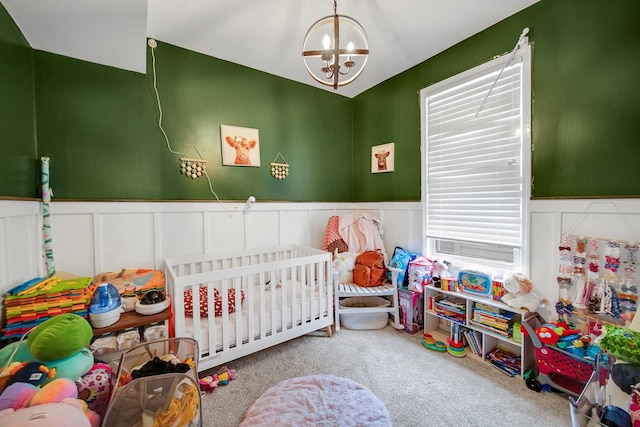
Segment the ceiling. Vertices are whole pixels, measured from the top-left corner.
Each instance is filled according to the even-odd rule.
[[[27,40],[32,48],[127,70],[146,73],[147,37],[173,45],[331,91],[335,89],[317,83],[308,75],[301,56],[302,42],[306,32],[315,21],[333,13],[333,1],[327,0],[0,0]],[[336,90],[340,95],[352,97],[413,66],[529,6],[540,0],[338,0],[337,13],[354,18],[363,26],[368,36],[370,53],[366,69],[354,82]],[[156,51],[157,58],[161,58],[161,44]],[[513,34],[514,44],[520,34]]]

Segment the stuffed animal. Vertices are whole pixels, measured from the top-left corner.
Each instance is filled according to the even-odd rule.
[[[15,383],[7,387],[0,396],[0,414],[3,420],[3,425],[27,425],[26,422],[32,417],[34,413],[45,414],[48,420],[47,425],[89,426],[96,427],[100,426],[100,417],[94,412],[88,409],[84,401],[77,399],[78,395],[76,384],[71,380],[64,378],[59,378],[40,388],[28,383]]]
[[[512,307],[526,309],[533,312],[541,303],[541,298],[534,293],[532,283],[528,277],[522,273],[518,273],[512,272],[505,275],[502,282],[503,283],[503,287],[506,292],[501,298],[503,302]]]
[[[339,283],[353,283],[353,271],[358,254],[354,252],[343,252],[339,253],[337,248],[333,255],[333,263],[332,265],[334,273],[337,273]]]
[[[0,350],[0,373],[4,366],[9,365],[15,367],[1,375],[9,375],[10,371],[12,376],[21,367],[14,363],[24,364],[26,362],[39,362],[48,368],[48,371],[40,370],[48,374],[42,378],[41,385],[44,385],[57,378],[68,378],[74,381],[79,379],[92,368],[94,361],[93,355],[87,347],[83,347],[80,351],[64,359],[52,360],[44,362],[35,358],[30,352],[27,340],[20,342],[15,342],[8,345]],[[4,380],[8,381],[10,379],[0,376],[0,392],[3,387]]]
[[[205,391],[213,392],[218,385],[227,385],[229,381],[234,380],[237,376],[235,370],[229,369],[225,366],[221,367],[214,376],[206,376],[199,379],[199,384],[202,391],[207,392]]]

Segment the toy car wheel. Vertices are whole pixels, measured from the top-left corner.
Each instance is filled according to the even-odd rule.
[[[537,392],[541,392],[542,391],[542,387],[540,383],[537,379],[533,378],[527,378],[526,380],[526,384],[529,389]]]

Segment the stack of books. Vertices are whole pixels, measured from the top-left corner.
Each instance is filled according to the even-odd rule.
[[[472,325],[484,328],[490,331],[503,336],[508,337],[512,337],[512,326],[515,313],[504,310],[481,303],[475,303],[473,309],[473,316],[470,322]]]
[[[496,348],[487,354],[486,359],[499,370],[510,376],[520,375],[521,366],[521,357],[499,348]]]
[[[439,316],[458,323],[466,323],[466,302],[464,299],[448,296],[436,300],[434,303],[434,309]]]

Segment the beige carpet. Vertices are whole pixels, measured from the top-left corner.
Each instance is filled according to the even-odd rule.
[[[489,364],[470,357],[458,358],[426,349],[421,344],[421,334],[411,335],[388,326],[382,330],[358,331],[343,329],[331,338],[320,332],[308,335],[229,363],[226,367],[237,370],[237,379],[205,396],[202,403],[204,427],[234,427],[239,425],[246,411],[256,399],[272,386],[288,378],[319,374],[328,374],[349,378],[366,387],[387,406],[394,426],[538,426],[571,426],[569,403],[565,395],[547,392],[537,393],[528,389],[521,378],[507,376]]]

